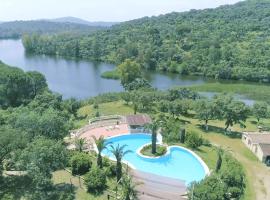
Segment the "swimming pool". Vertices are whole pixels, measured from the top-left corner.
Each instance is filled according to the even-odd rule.
[[[184,148],[176,146],[169,147],[169,152],[165,155],[161,157],[157,158],[149,158],[141,156],[137,152],[141,147],[151,142],[151,135],[145,134],[128,134],[126,135],[118,136],[106,139],[108,143],[109,141],[113,146],[120,145],[127,145],[125,150],[131,150],[132,152],[125,155],[123,161],[128,163],[130,167],[137,169],[141,171],[176,179],[184,180],[187,185],[193,181],[199,181],[203,179],[209,172],[208,168],[205,164],[197,155],[190,151]],[[102,151],[103,156],[107,156],[111,159],[114,159],[114,157],[110,151],[111,147],[107,147],[109,148]]]

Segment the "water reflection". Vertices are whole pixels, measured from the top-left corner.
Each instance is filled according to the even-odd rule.
[[[101,78],[100,76],[104,71],[111,70],[116,66],[105,63],[99,63],[82,60],[73,60],[41,55],[33,55],[25,53],[21,40],[0,40],[0,60],[12,66],[16,66],[26,71],[38,71],[45,75],[50,89],[63,95],[64,98],[74,97],[78,99],[83,99],[103,93],[110,92],[115,92],[124,91],[118,80],[110,80]],[[204,79],[196,77],[181,77],[176,74],[170,74],[151,71],[152,72],[144,72],[145,78],[155,87],[161,89],[167,89],[176,86],[185,86],[205,83]]]

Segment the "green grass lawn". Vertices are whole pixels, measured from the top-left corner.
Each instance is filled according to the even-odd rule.
[[[248,98],[258,101],[265,101],[269,99],[270,99],[270,89],[269,85],[258,84],[254,84],[228,83],[206,83],[206,84],[190,86],[189,88],[199,92],[216,92],[223,93],[221,92],[240,94],[245,96]]]
[[[88,105],[81,107],[78,111],[78,116],[84,119],[78,120],[77,119],[75,126],[79,128],[87,124],[89,119],[94,118],[97,111],[101,114],[99,115],[124,115],[133,114],[133,110],[130,105],[125,105],[124,102],[120,101],[116,101],[118,102],[112,102],[100,104],[98,109],[95,109],[94,110],[93,105]]]

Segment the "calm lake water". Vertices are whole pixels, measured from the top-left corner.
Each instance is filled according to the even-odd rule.
[[[123,90],[119,80],[110,80],[101,78],[100,75],[105,71],[112,70],[115,66],[110,64],[102,63],[98,63],[82,60],[72,60],[61,58],[42,55],[29,55],[25,53],[21,40],[0,40],[0,60],[9,65],[18,67],[26,71],[38,71],[45,75],[50,89],[55,92],[62,94],[64,98],[74,97],[78,99],[83,99],[100,94],[110,92],[119,92]],[[204,78],[194,77],[184,77],[174,74],[164,74],[156,72],[148,72],[145,78],[155,87],[159,89],[167,89],[176,86],[187,86],[197,84],[201,84],[205,82]]]

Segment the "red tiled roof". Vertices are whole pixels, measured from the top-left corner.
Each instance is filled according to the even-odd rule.
[[[144,114],[139,114],[137,115],[130,115],[126,116],[126,118],[127,124],[132,126],[133,124],[133,126],[136,125],[140,126],[151,123],[152,121],[150,117],[148,115]]]

